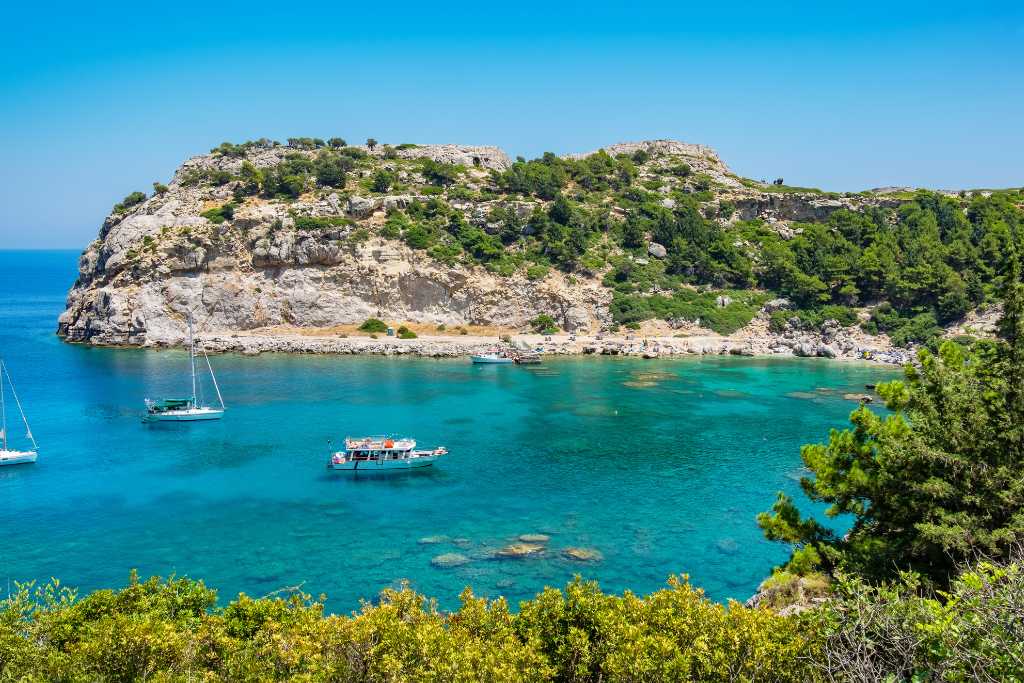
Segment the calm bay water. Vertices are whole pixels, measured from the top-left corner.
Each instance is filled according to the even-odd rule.
[[[402,579],[451,607],[466,584],[480,594],[523,600],[547,585],[562,585],[576,573],[599,580],[606,590],[646,593],[662,587],[669,574],[686,572],[715,599],[747,598],[787,550],[763,540],[753,516],[770,507],[779,489],[805,500],[799,490],[799,444],[826,438],[829,427],[842,426],[854,405],[840,395],[894,375],[881,368],[815,360],[714,358],[647,361],[636,359],[553,359],[536,368],[469,365],[468,361],[274,355],[213,358],[229,409],[224,420],[208,424],[150,425],[141,424],[142,398],[185,393],[187,355],[181,352],[97,349],[65,344],[53,335],[66,290],[74,280],[77,254],[70,252],[0,252],[0,353],[7,360],[41,449],[38,464],[0,469],[0,594],[9,580],[59,578],[84,590],[122,585],[133,567],[143,575],[173,573],[204,579],[227,599],[241,590],[256,596],[301,583],[307,592],[328,594],[327,609],[344,613]],[[452,454],[433,470],[360,478],[325,470],[328,439],[386,432],[414,435],[422,445],[446,444]],[[540,559],[494,561],[488,555],[525,532],[551,534],[550,551]],[[597,549],[604,559],[583,565],[562,559],[557,550],[571,545]],[[457,551],[474,560],[458,568],[434,568],[431,557]],[[458,542],[421,543],[434,535]]]

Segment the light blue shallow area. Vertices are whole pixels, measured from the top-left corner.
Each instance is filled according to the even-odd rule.
[[[41,448],[38,464],[0,469],[0,582],[55,576],[84,590],[122,585],[133,567],[143,575],[172,573],[202,578],[227,598],[240,591],[259,596],[293,584],[328,596],[327,609],[345,613],[403,579],[450,608],[465,585],[486,596],[506,595],[513,603],[579,573],[614,591],[650,592],[663,586],[669,574],[687,573],[715,599],[746,599],[787,550],[763,540],[753,517],[770,506],[778,489],[801,498],[799,445],[826,438],[830,427],[842,427],[854,405],[841,395],[895,375],[878,367],[813,360],[714,357],[651,361],[601,358],[553,359],[538,367],[475,366],[464,360],[271,355],[213,357],[229,411],[219,423],[145,425],[140,420],[143,398],[183,394],[187,356],[184,352],[99,349],[63,343],[53,335],[66,290],[74,279],[76,255],[69,252],[0,252],[0,350],[10,367]],[[325,470],[329,438],[384,432],[415,436],[423,446],[446,445],[452,453],[434,469],[367,478]],[[491,560],[492,552],[525,533],[550,534],[549,551],[539,559]],[[563,559],[558,550],[570,546],[594,548],[604,556],[599,563],[582,564]],[[432,556],[460,552],[472,560],[456,568],[433,567]],[[437,535],[453,542],[422,543]]]

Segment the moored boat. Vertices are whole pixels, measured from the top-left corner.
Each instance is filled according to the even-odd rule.
[[[475,364],[509,364],[514,362],[513,357],[501,350],[494,349],[482,354],[471,355],[471,361]]]
[[[448,451],[443,446],[432,449],[416,449],[416,440],[408,438],[379,437],[345,438],[345,449],[332,454],[327,465],[329,469],[367,472],[391,470],[406,470],[432,466],[439,457],[447,455]]]
[[[197,380],[195,360],[197,353],[194,341],[191,315],[188,321],[188,340],[192,386],[192,395],[187,398],[174,398],[158,400],[145,399],[146,413],[143,419],[148,422],[172,422],[218,420],[224,415],[225,405],[218,384],[208,357],[204,350],[202,354],[207,366],[219,403],[219,407],[203,405],[201,396],[197,397],[198,390],[202,387]]]
[[[14,384],[5,363],[0,358],[0,466],[32,463],[36,462],[38,453],[38,446],[31,431],[30,427],[15,390]],[[4,389],[4,381],[5,377],[10,386],[10,391],[26,429],[26,437],[30,442],[32,447],[28,450],[19,450],[9,447],[7,423],[6,396]]]

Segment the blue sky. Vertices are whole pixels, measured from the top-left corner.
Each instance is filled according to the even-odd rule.
[[[890,184],[946,188],[1024,185],[1024,3],[799,3],[775,2],[659,3],[408,3],[395,0],[385,3],[280,3],[261,8],[257,2],[153,3],[34,3],[8,6],[0,31],[0,130],[4,131],[0,172],[0,248],[82,247],[92,239],[111,205],[129,192],[168,179],[181,161],[226,140],[338,135],[354,141],[496,143],[513,156],[582,151],[619,141],[664,137],[712,145],[737,173],[756,178],[784,177],[788,183],[846,191]]]

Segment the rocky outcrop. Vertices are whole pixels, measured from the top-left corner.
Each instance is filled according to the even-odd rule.
[[[536,315],[549,315],[566,332],[591,333],[610,327],[611,290],[603,285],[600,267],[569,275],[553,270],[542,276],[523,265],[502,274],[408,245],[386,229],[387,213],[429,203],[443,189],[426,181],[421,158],[459,166],[460,192],[443,191],[447,204],[472,226],[495,236],[506,226],[494,218],[497,208],[519,220],[522,235],[532,234],[531,214],[547,205],[542,199],[497,193],[488,173],[510,167],[509,157],[495,146],[415,145],[360,147],[343,187],[318,187],[310,180],[296,199],[270,199],[244,191],[238,175],[246,162],[258,169],[270,169],[288,160],[314,162],[320,152],[261,143],[236,152],[195,156],[182,164],[165,191],[104,220],[97,239],[79,257],[79,274],[58,324],[58,334],[70,341],[117,345],[167,345],[181,342],[189,313],[212,349],[251,352],[274,350],[445,355],[450,348],[465,352],[479,342],[433,346],[431,341],[398,345],[394,340],[368,346],[341,339],[318,341],[245,337],[246,332],[277,326],[305,329],[350,325],[370,318],[435,325],[471,325],[522,331]],[[675,205],[668,193],[695,191],[691,181],[700,173],[716,183],[717,198],[706,207],[728,200],[736,207],[732,217],[762,217],[784,232],[789,221],[822,219],[839,208],[854,208],[858,199],[811,194],[764,192],[738,180],[710,147],[668,140],[613,144],[603,149],[610,155],[627,154],[636,158],[640,180],[658,178],[662,205]],[[777,334],[761,331],[725,342],[694,342],[678,352],[771,353],[847,358],[871,346],[838,333],[828,339],[795,330]],[[398,184],[393,192],[374,192],[372,175],[383,167]],[[646,252],[656,260],[668,257],[666,246],[650,241]],[[622,220],[623,208],[608,205],[609,220]],[[877,197],[864,202],[897,202]]]

